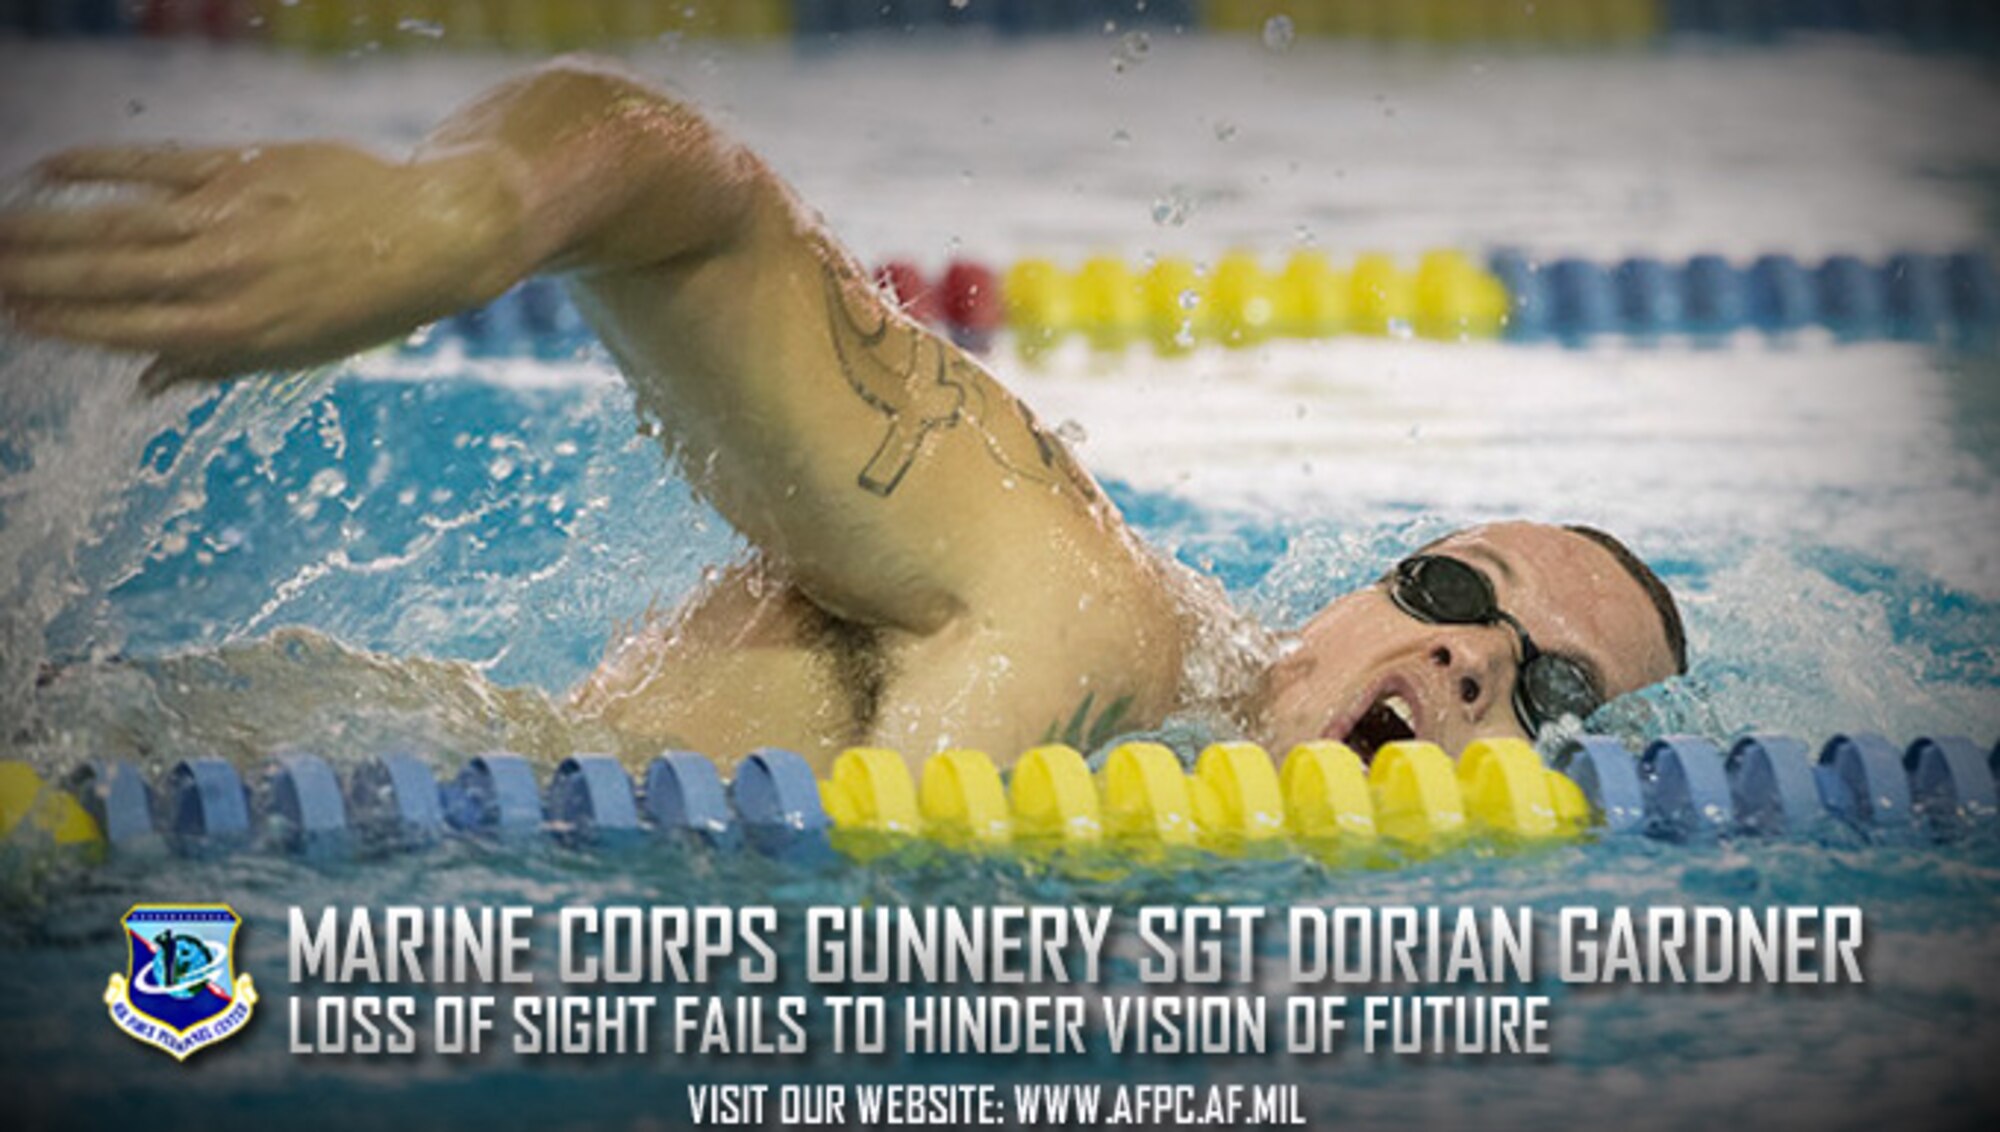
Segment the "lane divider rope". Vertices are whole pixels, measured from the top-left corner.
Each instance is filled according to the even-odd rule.
[[[976,351],[991,350],[1003,332],[1031,360],[1074,338],[1104,352],[1145,345],[1164,356],[1183,355],[1205,344],[1244,349],[1277,339],[1320,339],[1346,335],[1449,341],[1555,342],[1579,348],[1614,337],[1641,347],[1673,339],[1718,346],[1747,331],[1782,341],[1814,328],[1846,343],[1886,340],[1939,345],[1970,352],[1992,351],[2000,337],[2000,278],[1984,251],[1899,252],[1874,265],[1841,253],[1812,265],[1779,253],[1740,263],[1710,252],[1676,263],[1638,255],[1608,264],[1572,257],[1541,259],[1504,249],[1480,261],[1455,250],[1431,250],[1409,265],[1375,252],[1338,265],[1323,252],[1306,249],[1273,265],[1244,250],[1227,253],[1210,266],[1172,255],[1135,267],[1114,256],[1093,256],[1070,268],[1045,258],[1024,258],[1002,269],[959,259],[932,275],[906,259],[880,265],[876,280],[911,316]],[[571,357],[592,342],[590,330],[553,280],[533,278],[488,305],[453,316],[402,343],[402,352],[426,356],[453,339],[470,357]]]
[[[1009,35],[1084,33],[1101,35],[1174,34],[1197,30],[1259,37],[1269,49],[1286,49],[1298,40],[1327,39],[1450,49],[1626,49],[1692,39],[1772,46],[1793,35],[1847,34],[1900,41],[1919,50],[1991,53],[2000,47],[2000,11],[1985,0],[1539,0],[1091,0],[588,0],[18,0],[0,6],[0,28],[40,36],[149,36],[265,41],[296,50],[341,51],[503,49],[536,52],[643,45],[671,37],[759,40],[793,39],[803,46],[837,45],[854,36],[982,29]]]
[[[1722,748],[1698,736],[1663,736],[1635,754],[1616,739],[1589,735],[1565,742],[1547,761],[1525,740],[1475,741],[1455,759],[1426,741],[1389,742],[1366,761],[1338,741],[1301,743],[1279,763],[1251,742],[1216,743],[1203,750],[1190,773],[1164,745],[1134,741],[1115,746],[1094,774],[1078,751],[1058,743],[1031,748],[1005,773],[983,752],[953,748],[922,760],[915,776],[903,755],[884,748],[854,747],[837,756],[823,780],[795,752],[763,747],[742,759],[726,783],[710,759],[685,750],[662,753],[635,780],[612,755],[582,753],[561,761],[543,781],[529,761],[505,751],[480,754],[445,781],[414,753],[388,752],[339,770],[304,750],[280,753],[246,780],[232,763],[213,757],[182,760],[152,782],[123,760],[89,761],[50,784],[26,762],[0,762],[0,839],[99,856],[159,853],[209,858],[253,849],[318,860],[421,850],[450,835],[506,842],[540,838],[603,851],[659,837],[722,852],[743,849],[805,863],[874,855],[914,838],[969,851],[1038,846],[1099,847],[1113,854],[1179,846],[1223,854],[1387,848],[1427,856],[1482,839],[1537,843],[1631,833],[1674,842],[1717,837],[1808,837],[1832,823],[1879,841],[1911,843],[1995,831],[2000,744],[1983,749],[1963,737],[1924,736],[1901,748],[1878,734],[1838,734],[1815,748],[1790,735],[1752,734]]]

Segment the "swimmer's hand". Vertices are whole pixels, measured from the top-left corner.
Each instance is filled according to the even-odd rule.
[[[343,145],[318,143],[211,149],[120,147],[72,150],[44,161],[39,174],[58,183],[106,183],[138,188],[116,203],[81,209],[32,208],[0,213],[0,306],[27,332],[158,355],[141,382],[153,393],[175,380],[300,367],[326,362],[402,334],[460,308],[490,299],[519,277],[524,267],[509,250],[515,208],[500,171],[478,151],[448,152],[413,162],[391,162]]]

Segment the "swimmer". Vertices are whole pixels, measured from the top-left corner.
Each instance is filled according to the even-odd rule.
[[[1307,739],[1343,739],[1365,757],[1386,742],[1415,736],[1455,753],[1477,737],[1519,736],[1685,670],[1685,636],[1668,590],[1614,538],[1588,529],[1508,521],[1465,530],[1418,550],[1378,583],[1334,601],[1293,635],[1267,633],[1230,609],[1219,586],[1147,549],[1060,440],[973,359],[905,316],[770,169],[682,102],[596,63],[565,59],[494,89],[442,124],[408,159],[387,160],[335,142],[219,148],[89,148],[46,159],[44,177],[151,190],[80,210],[27,209],[0,216],[0,304],[27,332],[153,354],[143,387],[327,363],[498,295],[531,273],[557,273],[609,350],[689,481],[755,548],[674,610],[631,633],[571,695],[568,709],[638,760],[670,744],[730,759],[758,745],[791,746],[822,767],[846,745],[884,745],[918,758],[945,746],[975,746],[1003,759],[1051,738],[1076,742],[1154,726],[1176,714],[1204,715],[1279,752]]]

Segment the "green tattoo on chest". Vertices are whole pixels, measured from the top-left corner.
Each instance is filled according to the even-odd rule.
[[[1045,744],[1060,742],[1086,754],[1100,747],[1118,735],[1125,724],[1133,701],[1131,693],[1114,699],[1093,717],[1092,713],[1096,706],[1095,692],[1087,693],[1067,722],[1052,722],[1040,741]]]

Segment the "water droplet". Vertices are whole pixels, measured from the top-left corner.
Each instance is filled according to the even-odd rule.
[[[445,33],[445,28],[441,22],[412,18],[404,18],[397,23],[398,31],[433,39],[442,39]]]
[[[1217,140],[1226,142],[1234,138],[1237,133],[1237,128],[1234,123],[1224,120],[1218,120],[1214,126],[1214,134]]]
[[[1130,144],[1132,140],[1131,134],[1123,128],[1119,128],[1114,130],[1111,136],[1112,143],[1117,146],[1126,146]]]
[[[956,10],[964,10],[969,6],[970,0],[950,0],[950,6]]]
[[[1181,186],[1175,186],[1153,201],[1152,218],[1155,225],[1179,227],[1185,224],[1194,207],[1194,203]]]
[[[1200,294],[1197,288],[1188,288],[1179,293],[1177,297],[1177,303],[1183,311],[1191,311],[1200,304]]]
[[[1414,336],[1414,331],[1411,322],[1405,318],[1392,318],[1387,320],[1386,327],[1388,336],[1403,341],[1411,340]]]
[[[1283,51],[1289,49],[1295,40],[1296,34],[1293,22],[1289,16],[1281,14],[1270,17],[1264,24],[1262,35],[1263,42],[1267,49],[1274,51]]]
[[[1112,57],[1112,63],[1114,71],[1121,73],[1129,67],[1135,67],[1143,63],[1150,52],[1150,36],[1142,31],[1130,31],[1121,36]]]
[[[1055,430],[1055,435],[1066,443],[1073,445],[1081,444],[1087,441],[1089,435],[1081,423],[1073,419],[1064,419]]]

